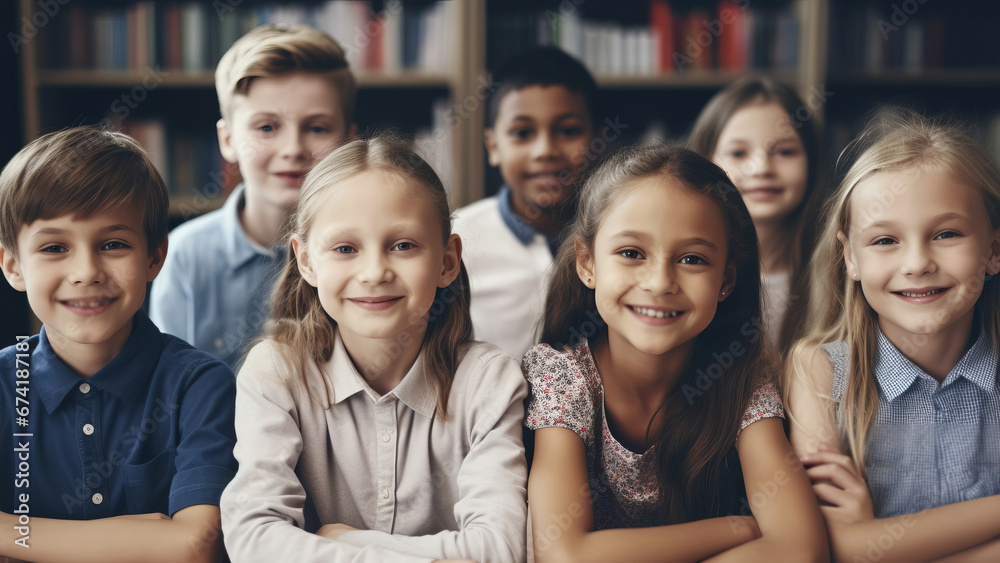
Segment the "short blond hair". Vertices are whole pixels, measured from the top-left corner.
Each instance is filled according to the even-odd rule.
[[[28,144],[10,160],[0,175],[0,246],[17,257],[17,238],[21,228],[34,222],[70,215],[81,218],[87,218],[102,212],[126,212],[138,214],[147,240],[148,250],[151,256],[167,235],[169,210],[168,191],[161,176],[141,146],[130,136],[93,127],[78,127],[45,135]]]
[[[298,24],[270,24],[254,28],[235,42],[222,57],[216,69],[215,80],[222,118],[228,120],[231,115],[233,100],[238,95],[246,96],[254,78],[271,77],[297,71],[314,73],[328,77],[340,95],[345,129],[352,123],[357,86],[342,47],[328,34],[310,26]]]

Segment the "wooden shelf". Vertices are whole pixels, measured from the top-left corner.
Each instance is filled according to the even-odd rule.
[[[952,86],[975,87],[1000,87],[1000,69],[918,69],[914,70],[894,69],[887,69],[878,71],[831,71],[829,78],[830,83],[852,86],[900,86],[945,87]]]
[[[174,88],[215,88],[214,71],[157,70],[149,69],[145,71],[106,71],[73,69],[75,70],[39,70],[38,75],[38,86],[43,87],[112,88],[129,88],[153,82],[157,87]],[[363,88],[449,88],[453,86],[453,79],[449,75],[441,73],[404,72],[396,74],[384,74],[362,73],[357,76],[359,86]]]
[[[784,81],[795,82],[797,74],[793,71],[754,70],[742,71],[700,70],[673,73],[660,75],[600,75],[595,77],[600,87],[611,89],[646,89],[699,88],[720,88],[732,81],[748,74],[764,74]]]

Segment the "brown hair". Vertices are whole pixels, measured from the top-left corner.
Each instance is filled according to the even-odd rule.
[[[101,212],[126,211],[140,215],[150,255],[158,248],[167,234],[169,205],[167,189],[161,176],[139,144],[127,135],[91,127],[78,127],[44,135],[28,144],[10,160],[0,175],[0,245],[17,257],[17,236],[22,227],[40,219],[49,219],[69,215],[86,218]]]
[[[395,137],[381,136],[369,140],[358,139],[345,144],[320,161],[305,179],[292,226],[293,233],[305,243],[314,217],[327,198],[327,192],[333,186],[363,172],[374,170],[394,175],[424,194],[437,211],[445,245],[451,234],[451,220],[446,191],[432,168],[412,150],[408,143]],[[272,295],[272,312],[267,335],[280,345],[299,377],[303,377],[307,361],[314,361],[321,369],[333,353],[336,323],[321,306],[317,290],[302,278],[294,252],[289,244],[287,263]],[[451,384],[458,365],[459,348],[472,340],[472,327],[468,276],[463,263],[458,277],[447,287],[437,289],[429,314],[429,322],[422,345],[424,371],[438,386],[438,415],[446,419]]]
[[[237,95],[246,96],[254,78],[276,76],[291,72],[300,71],[321,74],[329,78],[339,93],[341,102],[345,129],[352,123],[357,86],[348,64],[344,50],[334,39],[324,32],[306,25],[296,24],[270,24],[254,28],[235,42],[222,57],[215,71],[216,88],[223,119],[230,119],[233,99]]]
[[[721,515],[736,500],[725,496],[732,488],[738,467],[733,467],[730,455],[744,411],[756,384],[775,375],[774,362],[765,339],[750,321],[760,318],[760,277],[756,235],[749,213],[723,170],[703,157],[679,146],[630,147],[614,155],[592,173],[581,190],[577,217],[557,255],[545,305],[542,341],[557,349],[577,343],[581,336],[602,335],[606,329],[594,325],[598,316],[594,290],[586,287],[577,276],[575,242],[580,242],[592,252],[596,232],[612,207],[641,179],[653,177],[671,178],[718,206],[724,217],[727,236],[727,263],[736,269],[736,284],[729,298],[720,303],[712,321],[696,339],[693,351],[679,379],[660,407],[662,422],[653,430],[659,479],[663,501],[662,522],[675,523]],[[715,363],[721,371],[717,380],[705,389],[696,379]],[[725,368],[717,358],[729,356],[732,343],[742,343],[746,351]]]
[[[790,86],[767,77],[747,77],[733,82],[724,88],[709,101],[696,120],[689,141],[689,148],[709,159],[713,158],[722,130],[735,113],[751,104],[776,103],[786,112],[803,145],[807,159],[806,193],[801,204],[786,218],[786,228],[791,240],[787,258],[791,268],[791,298],[779,335],[779,348],[784,351],[804,331],[805,315],[808,307],[809,285],[808,263],[812,255],[816,234],[817,213],[822,203],[822,192],[820,179],[821,159],[818,128],[811,112],[804,120],[797,115],[799,111],[808,107]]]
[[[941,120],[934,120],[902,108],[888,108],[873,118],[855,142],[868,145],[853,164],[826,206],[827,221],[819,238],[811,268],[813,279],[807,336],[797,346],[793,357],[807,356],[799,349],[829,342],[846,341],[849,347],[849,371],[847,384],[836,418],[842,439],[863,476],[866,441],[878,410],[878,392],[874,370],[878,336],[877,313],[869,306],[859,282],[847,276],[842,246],[837,235],[850,233],[850,196],[857,185],[878,172],[902,170],[915,167],[943,171],[979,188],[993,230],[1000,227],[1000,174],[986,150],[963,127]],[[981,280],[984,288],[976,304],[976,318],[990,339],[994,349],[1000,346],[1000,282]],[[786,374],[809,384],[813,375],[803,366],[793,362]],[[816,389],[817,393],[830,399],[831,389]]]

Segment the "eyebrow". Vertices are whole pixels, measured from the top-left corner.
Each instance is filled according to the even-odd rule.
[[[858,232],[864,233],[871,230],[896,226],[892,221],[881,220],[867,225],[858,227]],[[969,218],[961,214],[952,212],[940,214],[932,218],[933,222],[938,223],[950,220],[956,219],[968,222]]]
[[[578,113],[574,112],[568,112],[559,115],[555,117],[553,121],[558,121],[568,119],[582,119],[584,118],[583,114]],[[534,117],[526,115],[516,115],[512,120],[512,122],[521,121],[535,121]]]
[[[678,241],[679,246],[703,246],[715,251],[719,250],[718,249],[717,245],[706,239],[699,237],[691,237]],[[612,238],[629,238],[639,240],[648,240],[649,236],[644,233],[633,231],[623,231],[612,236]]]
[[[38,238],[42,236],[62,235],[67,234],[71,231],[67,229],[61,229],[53,227],[47,227],[40,230],[33,234],[31,238]],[[124,224],[115,224],[101,229],[101,233],[113,233],[123,231],[130,232],[135,234],[139,233],[133,228]]]

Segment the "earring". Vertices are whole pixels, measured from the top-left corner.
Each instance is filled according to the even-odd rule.
[[[726,295],[726,291],[724,289],[721,293],[721,296],[725,296]]]

